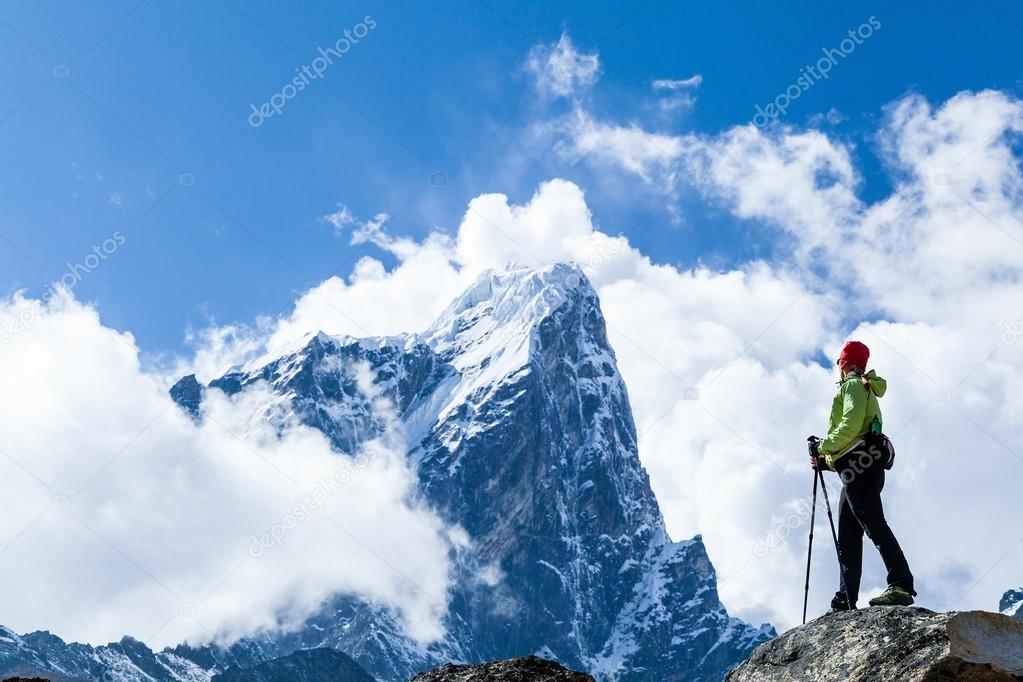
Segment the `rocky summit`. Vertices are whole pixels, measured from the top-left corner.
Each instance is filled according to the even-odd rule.
[[[411,682],[590,682],[594,682],[594,678],[586,674],[569,670],[552,661],[534,656],[528,656],[476,665],[460,665],[448,664],[416,676]]]
[[[875,607],[823,616],[757,647],[749,658],[726,677],[726,682],[891,682],[1006,682],[1023,680],[1023,623],[1004,615],[980,611],[937,613],[921,608],[905,607]]]

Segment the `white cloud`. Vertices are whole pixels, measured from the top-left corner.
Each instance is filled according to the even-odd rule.
[[[359,260],[347,281],[340,277],[330,277],[299,298],[291,315],[277,323],[265,344],[265,350],[286,347],[310,331],[320,330],[335,335],[376,336],[424,330],[457,294],[471,281],[471,274],[452,267],[453,250],[449,239],[438,235],[418,244],[406,239],[395,239],[394,248],[399,257],[398,267],[388,271],[380,260],[368,257]]]
[[[1014,146],[1023,130],[1023,103],[998,91],[962,92],[935,110],[920,96],[909,96],[891,105],[879,136],[882,151],[896,181],[895,192],[868,206],[856,195],[861,181],[852,161],[852,149],[819,130],[779,126],[766,131],[750,124],[731,128],[713,136],[692,134],[672,135],[649,132],[636,123],[621,125],[596,119],[580,106],[551,128],[562,135],[556,146],[564,158],[624,171],[659,190],[675,191],[685,186],[697,187],[708,199],[723,202],[736,216],[772,225],[792,237],[797,263],[826,268],[833,283],[858,283],[869,297],[855,306],[859,312],[869,308],[914,320],[936,321],[982,313],[988,324],[1004,321],[1004,311],[1011,309],[1020,275],[1019,247],[1023,246],[1023,223],[1019,211],[1023,182]],[[979,286],[986,294],[979,300],[974,293]]]
[[[611,125],[595,119],[582,109],[576,109],[573,113],[549,127],[565,136],[555,146],[564,160],[574,163],[583,158],[592,163],[622,168],[640,177],[647,183],[669,191],[678,188],[688,170],[682,162],[695,152],[700,140],[693,136],[676,136],[646,131],[637,124],[622,126]]]
[[[567,34],[563,34],[554,46],[538,45],[531,50],[526,65],[535,78],[537,88],[543,95],[562,97],[570,97],[592,86],[597,80],[599,73],[599,59],[596,53],[586,54],[578,52]]]
[[[207,419],[198,427],[168,400],[165,383],[141,370],[133,337],[105,328],[92,308],[58,296],[48,304],[19,297],[0,303],[2,316],[30,317],[32,327],[0,346],[0,368],[8,388],[0,402],[5,417],[0,428],[0,492],[6,503],[0,523],[0,556],[5,578],[0,594],[4,623],[18,630],[49,629],[64,637],[97,643],[115,640],[127,632],[155,646],[220,637],[230,639],[262,629],[296,624],[331,594],[345,591],[397,609],[413,635],[426,640],[440,635],[448,581],[447,532],[435,515],[409,501],[416,480],[404,464],[404,448],[389,437],[369,443],[359,459],[338,455],[319,432],[293,424],[280,437],[261,415],[270,395],[255,387],[230,400],[218,391],[209,393]]]
[[[683,89],[696,89],[702,82],[703,78],[701,74],[697,74],[688,78],[676,80],[670,79],[657,79],[652,81],[651,86],[654,90],[664,90],[675,91]]]
[[[688,78],[676,80],[670,79],[658,79],[652,81],[651,86],[654,91],[664,93],[664,96],[659,98],[657,103],[660,110],[664,113],[671,113],[676,111],[692,109],[696,103],[696,98],[692,91],[699,87],[703,79],[702,75],[697,74]]]
[[[1023,273],[1023,187],[1018,144],[1023,128],[1023,102],[998,91],[959,94],[935,110],[921,97],[908,97],[890,107],[882,137],[889,161],[900,180],[893,195],[873,206],[863,215],[861,235],[878,246],[871,250],[878,267],[868,279],[864,260],[856,263],[862,278],[885,311],[903,318],[940,323],[969,319],[991,325],[999,323],[1018,307],[1018,284]],[[911,290],[898,286],[898,280],[915,282]]]
[[[661,111],[665,113],[670,113],[675,111],[692,109],[696,103],[696,97],[689,93],[684,92],[675,94],[669,97],[665,97],[659,100],[658,105]]]
[[[321,220],[332,225],[336,233],[343,231],[348,225],[355,224],[357,221],[352,212],[345,204],[338,202],[336,205],[338,209],[333,212],[322,217]]]
[[[816,127],[822,126],[825,122],[831,125],[836,125],[846,120],[845,116],[841,114],[842,113],[832,106],[827,113],[815,113],[808,118],[809,125]]]
[[[841,254],[846,248],[855,248],[855,230],[862,205],[855,192],[860,179],[852,164],[849,150],[816,130],[796,131],[787,128],[776,133],[766,133],[752,125],[733,128],[714,138],[700,140],[685,149],[689,156],[681,161],[699,170],[692,172],[699,186],[707,195],[726,201],[737,216],[772,223],[799,237],[801,260],[808,261],[814,248],[825,247],[832,253]]]
[[[375,243],[383,248],[387,248],[386,236],[383,232],[383,226],[389,219],[389,215],[385,213],[379,213],[372,219],[360,225],[358,229],[354,231],[351,240],[351,244]]]

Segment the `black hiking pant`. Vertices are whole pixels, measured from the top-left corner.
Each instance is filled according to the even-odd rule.
[[[868,454],[861,457],[859,452],[851,452],[837,461],[835,467],[844,484],[839,503],[838,538],[841,559],[840,574],[853,608],[858,600],[862,572],[863,536],[867,535],[877,548],[887,570],[887,585],[902,588],[915,596],[914,580],[904,554],[885,518],[880,494],[885,484],[885,471],[882,464]],[[840,602],[844,601],[841,583],[835,599]]]

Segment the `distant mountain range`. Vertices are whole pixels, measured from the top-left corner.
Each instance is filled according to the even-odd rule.
[[[637,435],[626,388],[609,345],[597,295],[578,267],[561,265],[486,272],[423,333],[364,339],[313,334],[288,352],[239,367],[203,386],[193,375],[180,380],[170,392],[182,408],[201,420],[203,399],[211,389],[233,394],[264,381],[274,393],[275,410],[267,410],[268,419],[296,419],[323,432],[337,450],[349,454],[387,427],[373,406],[374,396],[385,395],[395,406],[409,449],[406,459],[418,476],[422,496],[445,521],[465,528],[472,540],[471,556],[459,560],[442,639],[426,647],[407,637],[395,612],[348,596],[335,596],[299,630],[243,640],[228,647],[175,647],[155,654],[131,638],[100,648],[65,643],[46,633],[0,635],[0,671],[21,663],[74,676],[115,680],[206,680],[231,667],[248,668],[307,649],[326,646],[346,653],[379,680],[404,680],[446,661],[477,662],[535,654],[606,680],[719,680],[757,645],[776,635],[770,626],[753,627],[728,615],[718,597],[715,573],[700,537],[672,542],[638,454]],[[353,374],[356,365],[370,368],[374,395],[367,395]],[[497,567],[501,580],[479,580],[480,567]]]

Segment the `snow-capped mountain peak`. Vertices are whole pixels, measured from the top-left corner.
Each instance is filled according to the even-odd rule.
[[[638,454],[637,436],[626,389],[609,344],[597,294],[577,265],[562,264],[533,268],[516,265],[484,272],[424,333],[372,339],[337,338],[316,334],[300,349],[257,368],[215,380],[210,385],[233,393],[253,381],[265,380],[288,401],[297,419],[322,430],[341,451],[349,452],[384,428],[372,408],[373,397],[351,376],[354,364],[369,368],[375,394],[391,399],[406,435],[409,464],[417,471],[423,496],[445,520],[468,531],[475,550],[463,560],[446,639],[427,652],[403,636],[396,620],[388,620],[386,645],[352,637],[358,626],[324,616],[301,638],[302,646],[337,645],[384,679],[397,679],[440,659],[483,660],[546,651],[571,667],[593,670],[610,679],[652,679],[671,669],[688,671],[690,679],[714,678],[772,632],[769,628],[756,629],[728,616],[717,598],[714,571],[700,537],[672,544]],[[502,580],[479,581],[482,567],[492,567]],[[390,616],[371,609],[375,629]],[[355,614],[369,614],[364,608],[348,605]]]
[[[450,414],[467,400],[485,401],[502,380],[527,370],[538,327],[552,312],[564,304],[572,294],[596,300],[596,294],[577,266],[560,263],[540,268],[529,268],[512,263],[504,271],[487,270],[457,299],[443,312],[423,336],[425,342],[459,374],[459,383],[439,413],[442,417]]]
[[[440,316],[423,335],[440,355],[449,357],[465,367],[482,364],[485,359],[506,355],[509,349],[515,357],[524,361],[529,349],[527,341],[538,324],[565,301],[571,290],[584,290],[587,295],[596,296],[586,279],[574,265],[557,264],[543,268],[518,267],[501,271],[487,270],[457,299]]]
[[[537,321],[563,300],[568,291],[582,287],[592,292],[592,288],[579,267],[573,264],[557,263],[549,266],[534,268],[511,264],[502,270],[489,269],[483,272],[472,285],[441,314],[427,336],[439,335],[457,319],[465,319],[465,312],[478,309],[482,305],[486,305],[486,316],[497,325],[516,321],[520,327],[530,328],[529,319]]]

